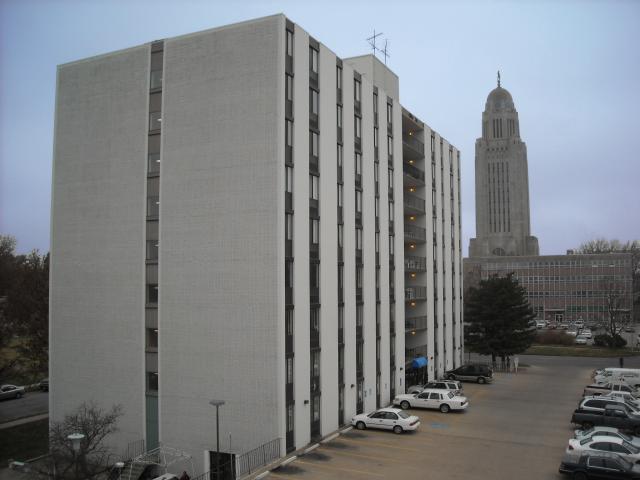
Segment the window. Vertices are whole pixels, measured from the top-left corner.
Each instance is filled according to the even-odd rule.
[[[343,186],[342,184],[338,184],[338,207],[342,207],[343,205]]]
[[[148,240],[146,243],[147,248],[146,251],[146,259],[149,260],[158,260],[159,254],[159,245],[158,240]]]
[[[395,249],[395,245],[394,236],[390,236],[389,239],[389,253],[390,255],[394,255]]]
[[[162,74],[162,70],[152,70],[150,74],[150,89],[162,88],[162,78],[163,80]],[[156,54],[151,54],[154,55]]]
[[[362,213],[362,191],[358,190],[356,190],[356,212],[358,213]]]
[[[362,156],[361,154],[356,152],[355,155],[355,171],[356,175],[362,175]]]
[[[393,169],[388,169],[388,171],[389,189],[393,189]]]
[[[157,349],[158,345],[158,329],[156,328],[147,328],[146,331],[146,347],[149,348],[153,348]]]
[[[311,155],[315,157],[319,157],[319,134],[315,132],[311,131],[310,132],[310,145]]]
[[[343,247],[343,226],[342,224],[338,224],[338,247],[341,248]]]
[[[309,186],[309,193],[310,199],[317,200],[319,199],[319,177],[314,175],[310,175],[309,178],[310,181]]]
[[[342,128],[342,106],[338,105],[337,108],[337,126],[338,128]]]
[[[317,350],[312,350],[311,353],[311,376],[314,377],[318,377],[320,374],[320,352]]]
[[[360,80],[354,79],[354,98],[356,102],[360,102],[361,100],[361,84]]]
[[[345,306],[341,305],[337,308],[339,308],[338,313],[338,327],[339,329],[343,329],[344,327],[344,307]]]
[[[293,432],[294,430],[294,406],[295,405],[291,404],[287,406],[287,422],[286,429],[287,427],[287,432]]]
[[[158,302],[158,285],[156,284],[148,284],[147,286],[146,284],[147,296],[147,302],[145,303],[152,304],[157,304]]]
[[[294,309],[290,308],[286,310],[285,324],[286,330],[286,335],[291,336],[294,334]]]
[[[158,111],[156,112],[151,112],[149,115],[149,131],[158,130],[161,128],[162,117],[161,119],[161,112]]]
[[[286,123],[286,145],[290,147],[294,146],[293,145],[293,123],[291,120],[287,120]]]
[[[355,137],[360,138],[361,136],[361,119],[359,116],[355,116]]]
[[[158,378],[158,372],[147,372],[147,390],[157,392],[159,383]]]
[[[312,219],[311,222],[311,243],[317,245],[319,242],[319,220],[317,219]]]
[[[310,284],[311,288],[319,288],[320,286],[320,265],[317,263],[311,263],[310,266]]]
[[[387,145],[388,147],[388,154],[389,156],[393,156],[393,138],[389,136],[388,139]]]
[[[358,250],[362,250],[362,229],[360,228],[356,228],[356,249]]]
[[[363,273],[363,267],[361,266],[356,266],[356,287],[358,288],[362,288],[363,286],[363,277],[362,279]]]
[[[387,122],[388,124],[392,124],[393,118],[392,120],[393,114],[392,105],[388,103],[387,106]]]
[[[286,52],[288,56],[293,56],[293,32],[292,32],[288,30],[286,32]]]
[[[378,149],[378,128],[374,128],[374,148]]]
[[[337,162],[338,168],[340,168],[341,169],[343,165],[343,146],[339,144],[338,146],[337,144]]]
[[[290,75],[286,75],[286,100],[291,101],[293,101],[293,77]]]
[[[375,197],[375,203],[374,201],[375,207],[375,217],[378,218],[379,216],[379,197]]]
[[[311,47],[310,50],[310,70],[315,73],[318,73],[318,66],[319,68],[318,61],[318,51]]]
[[[293,192],[293,168],[289,166],[285,166],[285,190],[288,194]]]
[[[394,221],[394,203],[393,201],[389,201],[389,221],[392,222]]]
[[[342,89],[342,68],[338,66],[336,68],[336,79],[337,89]]]
[[[294,264],[292,260],[291,261],[287,261],[285,265],[285,287],[288,288],[293,288],[293,276]]]
[[[378,162],[374,162],[374,180],[376,183],[376,185],[379,181],[379,164]]]
[[[375,252],[378,253],[379,253],[380,238],[380,234],[379,232],[375,232]]]
[[[344,368],[344,348],[342,347],[339,348],[338,357],[338,367],[341,372]]]
[[[286,383],[288,384],[292,384],[294,380],[294,373],[293,366],[294,368],[293,361],[293,357],[287,357],[286,360]]]
[[[293,214],[287,213],[285,217],[286,218],[285,227],[286,240],[292,240],[293,238]]]
[[[316,115],[320,114],[319,113],[319,96],[318,92],[312,89],[310,89],[310,113]]]
[[[376,116],[378,112],[378,94],[374,92],[373,97],[373,110],[374,116]]]

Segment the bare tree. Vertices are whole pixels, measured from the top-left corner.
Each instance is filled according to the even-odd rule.
[[[599,295],[605,299],[606,305],[606,326],[607,332],[612,338],[621,333],[622,331],[631,321],[629,306],[629,300],[625,292],[625,288],[622,280],[617,280],[612,276],[608,276],[599,283]]]
[[[102,409],[92,402],[85,402],[72,413],[65,416],[64,420],[52,423],[49,434],[49,446],[50,454],[44,465],[39,465],[31,471],[38,476],[45,475],[50,478],[65,480],[77,479],[93,479],[106,472],[112,466],[112,454],[110,450],[104,443],[105,438],[117,431],[117,422],[122,413],[122,408],[119,404],[106,411]],[[72,442],[68,437],[76,433],[84,434],[78,453],[74,450]]]

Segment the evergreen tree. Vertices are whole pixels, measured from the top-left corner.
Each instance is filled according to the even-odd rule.
[[[511,274],[505,277],[494,276],[486,280],[481,280],[478,286],[470,288],[465,300],[464,310],[465,318],[465,345],[472,351],[480,354],[491,355],[494,363],[496,356],[505,357],[525,351],[532,343],[535,337],[536,329],[533,320],[535,316],[526,296],[526,291]]]

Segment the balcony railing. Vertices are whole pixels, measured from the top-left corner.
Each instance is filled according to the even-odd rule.
[[[427,328],[427,321],[428,317],[426,316],[421,316],[409,318],[405,318],[405,331],[423,330]]]
[[[404,228],[404,233],[405,237],[413,240],[422,241],[426,241],[426,230],[423,228],[408,224],[405,223]]]
[[[425,299],[427,296],[427,288],[424,286],[414,286],[410,287],[405,287],[405,300]]]
[[[416,196],[406,193],[404,195],[404,205],[420,211],[425,212],[426,205],[425,200]]]
[[[407,135],[403,135],[403,144],[422,156],[424,156],[424,146],[423,142],[419,141],[416,137]]]
[[[426,258],[418,256],[405,256],[404,261],[405,266],[405,270],[414,271],[426,271]]]
[[[403,164],[403,169],[404,173],[415,179],[420,181],[420,182],[424,183],[425,179],[425,175],[424,172],[415,167],[411,165],[405,164]]]

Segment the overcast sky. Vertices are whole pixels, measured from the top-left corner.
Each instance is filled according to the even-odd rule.
[[[541,254],[558,254],[596,236],[624,240],[640,238],[640,15],[640,1],[405,2],[401,1],[332,2],[278,1],[179,1],[94,0],[70,1],[0,0],[0,234],[15,235],[20,252],[49,249],[51,174],[56,65],[160,39],[281,12],[343,58],[370,52],[366,40],[374,28],[388,38],[391,57],[387,65],[400,77],[400,102],[462,151],[463,247],[466,256],[469,237],[475,237],[474,173],[474,144],[481,131],[481,116],[488,93],[496,86],[496,70],[502,71],[502,86],[511,92],[520,116],[520,133],[528,148],[532,234],[538,236]]]

